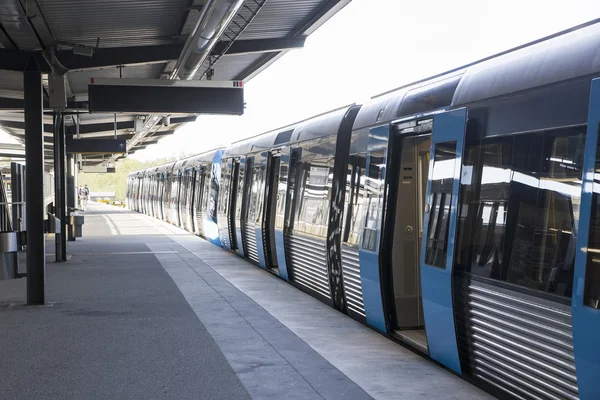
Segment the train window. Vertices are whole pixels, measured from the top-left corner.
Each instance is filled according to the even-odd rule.
[[[294,217],[293,219],[295,205],[294,200],[296,195],[299,167],[298,169],[300,154],[298,149],[291,150],[288,174],[287,189],[285,205],[285,227],[288,229],[293,229],[294,225]]]
[[[585,135],[585,127],[571,127],[532,133],[527,133],[508,137],[484,139],[467,145],[461,182],[461,207],[459,218],[457,268],[475,275],[502,281],[535,290],[551,293],[565,297],[571,297],[576,239],[573,233],[579,214],[580,194]]]
[[[425,263],[434,266],[442,268],[446,267],[448,236],[453,183],[456,159],[457,144],[454,140],[453,142],[444,142],[435,144],[435,150],[430,195],[428,202],[430,209],[429,221],[425,254]]]
[[[210,175],[210,185],[208,188],[209,192],[208,192],[206,197],[207,201],[207,206],[209,217],[213,222],[217,222],[217,214],[218,200],[220,191],[221,175],[221,167],[220,163],[212,162],[212,169]]]
[[[264,199],[265,190],[266,172],[266,165],[262,165],[256,169],[256,178],[255,182],[256,188],[252,190],[256,190],[255,201],[255,205],[256,209],[254,215],[254,223],[260,224],[262,220],[263,215]]]
[[[246,183],[245,172],[249,169],[250,163],[248,159],[245,166],[240,165],[239,169],[237,186],[238,188],[237,198],[236,205],[235,216],[237,220],[242,220],[242,212],[245,205],[243,199],[244,199],[244,195]]]
[[[327,223],[329,211],[329,201],[333,176],[333,159],[322,159],[318,160],[313,160],[309,163],[302,163],[299,165],[298,194],[298,204],[296,209],[294,230],[318,236],[325,237],[327,230]]]
[[[288,163],[281,159],[279,166],[280,169],[279,174],[279,180],[277,190],[277,194],[275,227],[282,230],[284,226],[286,203],[286,197],[288,174]]]
[[[377,236],[381,223],[381,217],[383,198],[383,188],[384,186],[383,173],[385,166],[385,154],[384,150],[378,150],[370,153],[370,159],[367,176],[365,177],[364,190],[364,196],[365,218],[363,233],[363,248],[367,250],[375,251],[377,243]]]
[[[587,255],[586,275],[584,297],[584,304],[592,308],[600,309],[600,200],[599,196],[600,192],[600,140],[596,149],[596,155],[593,182],[591,213],[588,242]]]
[[[342,242],[354,245],[359,244],[362,219],[364,212],[364,202],[361,184],[364,180],[366,157],[366,153],[363,154],[350,156],[349,161],[346,184],[345,205],[342,223],[343,230],[342,233]]]

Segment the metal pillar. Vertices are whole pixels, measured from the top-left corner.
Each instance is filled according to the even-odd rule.
[[[54,129],[54,171],[55,193],[55,215],[60,221],[60,232],[55,233],[55,262],[62,262],[66,261],[66,232],[63,226],[66,219],[65,210],[65,194],[64,178],[65,172],[64,149],[64,135],[63,118],[60,112],[55,111],[53,115]]]
[[[27,304],[32,305],[41,305],[45,303],[45,266],[44,203],[43,189],[44,185],[44,148],[43,125],[43,95],[42,76],[38,66],[32,56],[29,61],[24,72],[24,92],[26,171],[26,220],[27,242]]]
[[[75,176],[74,175],[76,166],[75,165],[75,158],[74,154],[67,154],[67,180],[66,184],[67,190],[67,210],[75,209],[76,205],[76,192]],[[68,229],[68,241],[75,241],[75,238],[71,229]],[[70,214],[71,213],[67,212],[67,218],[71,219],[70,218]]]
[[[63,257],[63,261],[67,261],[67,224],[69,216],[67,205],[67,182],[66,149],[65,119],[63,117],[60,132],[61,167],[61,176],[60,174],[62,191],[61,198],[61,203],[62,205],[59,217],[61,222],[61,253]]]

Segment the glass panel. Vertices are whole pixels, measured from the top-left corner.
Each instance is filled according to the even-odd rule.
[[[245,184],[246,183],[244,179],[245,172],[248,167],[249,163],[247,163],[246,168],[242,168],[241,163],[239,166],[238,180],[237,185],[238,189],[236,205],[235,216],[238,221],[242,218],[242,209],[244,205],[243,198],[244,198]]]
[[[425,253],[425,262],[426,264],[442,268],[446,268],[447,249],[451,202],[456,160],[456,154],[457,144],[455,140],[451,142],[443,142],[435,144],[435,150],[430,193],[430,215]]]
[[[286,205],[286,194],[287,190],[288,170],[288,163],[282,160],[280,162],[279,180],[277,183],[276,217],[275,221],[275,225],[276,229],[283,229],[284,225]]]
[[[212,168],[210,176],[210,181],[209,192],[206,197],[208,203],[207,206],[210,219],[215,222],[217,221],[217,210],[218,204],[217,200],[219,197],[220,189],[221,165],[218,163],[212,163]]]
[[[599,139],[596,150],[596,157],[594,170],[592,198],[591,213],[587,253],[586,276],[584,298],[584,304],[590,307],[600,309],[600,201],[599,197],[600,193],[600,141]]]
[[[499,138],[490,138],[468,144],[466,148],[461,183],[461,208],[459,218],[457,267],[473,274],[510,283],[535,290],[571,297],[576,239],[572,232],[579,217],[581,181],[585,135],[585,127],[573,127]]]
[[[364,200],[363,196],[364,188],[360,183],[365,181],[366,152],[362,154],[350,156],[347,175],[345,202],[345,208],[342,223],[343,228],[342,235],[342,242],[354,245],[358,245],[360,240],[360,232],[362,228],[362,221],[364,214]]]
[[[377,246],[377,234],[380,228],[382,222],[381,217],[383,198],[383,190],[384,186],[383,175],[383,171],[385,167],[385,154],[384,150],[378,150],[370,153],[370,161],[368,171],[368,176],[365,177],[364,190],[365,217],[363,239],[363,248],[367,250],[375,251]]]
[[[294,226],[295,231],[301,232],[321,237],[325,237],[327,233],[327,223],[329,211],[329,201],[333,176],[333,159],[321,159],[319,160],[313,160],[309,163],[302,163],[299,165],[300,175],[298,186],[299,193]]]
[[[266,165],[262,165],[257,169],[256,174],[257,174],[256,181],[256,196],[255,198],[256,208],[254,216],[254,222],[257,224],[261,224],[262,222],[264,207],[265,188],[266,174]]]

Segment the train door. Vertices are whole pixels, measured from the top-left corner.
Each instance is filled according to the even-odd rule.
[[[383,253],[389,255],[383,265],[387,267],[391,285],[388,286],[388,318],[389,330],[422,350],[427,352],[427,343],[424,326],[420,272],[420,254],[427,183],[429,168],[431,140],[431,121],[428,121],[429,133],[423,133],[425,124],[421,124],[421,134],[414,135],[412,126],[417,122],[411,122],[394,127],[389,149],[390,153],[388,188],[388,228],[384,230],[384,247],[388,246],[389,250]]]
[[[195,185],[194,187],[195,179],[195,168],[190,168],[186,170],[186,174],[185,178],[187,183],[186,182],[185,203],[185,229],[190,232],[194,232],[193,221],[193,217],[194,213],[193,209],[194,203],[194,195]]]
[[[195,172],[194,192],[193,213],[193,232],[201,236],[204,236],[203,227],[203,207],[204,199],[205,171],[204,167],[200,166]]]
[[[227,214],[229,229],[229,237],[231,246],[231,250],[236,251],[238,250],[238,246],[239,244],[237,238],[236,217],[236,209],[238,197],[239,180],[240,170],[240,164],[239,159],[233,162],[232,171],[230,196],[229,201],[230,203],[228,215]]]
[[[238,172],[236,178],[235,176],[237,186],[236,190],[235,209],[231,210],[235,212],[235,235],[237,243],[237,252],[241,257],[245,257],[245,249],[246,243],[244,242],[245,236],[243,237],[242,233],[244,229],[246,217],[246,199],[247,195],[245,194],[248,186],[246,181],[249,174],[248,162],[247,162],[246,157],[242,157],[236,161],[236,167]]]
[[[277,207],[277,197],[280,169],[280,161],[281,159],[280,152],[268,154],[266,195],[266,199],[264,203],[263,222],[262,232],[264,233],[265,261],[267,270],[279,274],[279,270],[276,253],[275,226]]]
[[[596,399],[600,390],[600,342],[598,338],[600,327],[600,187],[600,77],[592,80],[585,148],[582,189],[580,201],[574,276],[574,285],[572,299],[572,314],[574,355],[579,395],[581,399]]]
[[[462,164],[462,158],[467,118],[466,108],[441,113],[434,116],[431,140],[431,158],[425,203],[420,263],[423,309],[429,354],[434,359],[457,373],[463,373],[459,359],[452,292],[452,279],[454,260],[454,247],[458,213],[458,202]]]

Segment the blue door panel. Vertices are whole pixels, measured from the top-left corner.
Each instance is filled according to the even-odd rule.
[[[363,230],[360,242],[359,253],[360,275],[367,324],[384,333],[387,333],[387,329],[383,305],[381,280],[380,276],[379,253],[381,238],[381,220],[382,210],[379,210],[379,219],[376,225],[376,243],[374,249],[365,249],[363,241],[366,227],[366,221],[362,221]],[[377,127],[369,130],[367,149],[366,165],[370,166],[371,152],[384,149],[387,150],[390,127],[389,125]],[[381,183],[385,182],[385,168],[383,168],[381,175]],[[383,198],[383,193],[380,193],[379,205],[382,206]],[[382,164],[387,164],[387,154]]]
[[[594,182],[594,173],[600,121],[600,78],[592,80],[585,151],[581,201],[574,275],[574,287],[572,299],[572,325],[576,372],[580,398],[584,400],[596,399],[600,398],[600,309],[595,309],[584,305],[584,295],[587,260],[588,237],[589,233],[592,208],[592,197]]]
[[[360,249],[359,253],[360,271],[360,275],[363,294],[363,301],[365,309],[366,319],[367,324],[375,328],[383,333],[387,333],[385,318],[383,310],[383,306],[379,268],[379,253]]]
[[[431,185],[434,169],[435,149],[438,142],[456,142],[456,158],[454,164],[451,204],[449,219],[446,267],[442,268],[426,264],[425,260],[430,216],[431,212],[425,213],[423,240],[421,251],[421,278],[423,307],[427,339],[430,356],[434,359],[457,373],[462,374],[459,358],[454,318],[452,295],[452,276],[454,248],[454,237],[456,230],[461,163],[466,123],[466,109],[459,109],[435,115],[434,119],[432,137],[431,158],[427,191],[427,205],[431,208]]]

